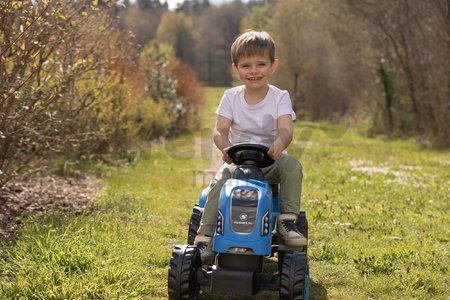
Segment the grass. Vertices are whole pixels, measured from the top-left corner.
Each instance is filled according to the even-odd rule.
[[[302,208],[308,212],[310,239],[309,251],[312,285],[312,299],[449,299],[448,250],[450,219],[449,215],[450,167],[450,153],[422,149],[410,141],[389,142],[365,138],[343,126],[320,123],[296,122],[294,140],[289,149],[289,153],[298,157],[304,166]],[[171,251],[175,244],[186,242],[188,222],[192,206],[197,200],[201,187],[201,171],[212,164],[208,147],[203,147],[213,126],[214,115],[205,113],[204,128],[201,132],[152,148],[150,155],[131,165],[109,170],[106,189],[86,212],[80,215],[61,213],[35,216],[26,221],[11,244],[4,242],[0,249],[0,299],[167,299],[167,269]],[[207,111],[212,112],[220,99],[223,89],[208,89]],[[277,294],[267,293],[255,297],[260,299],[277,298]],[[204,298],[212,298],[208,293],[204,293]]]
[[[335,299],[366,298],[394,299],[429,298],[449,299],[448,250],[450,217],[448,199],[450,188],[449,153],[421,149],[416,145],[407,141],[388,142],[366,139],[348,130],[323,124],[302,123],[297,129],[296,143],[307,148],[292,147],[290,152],[300,158],[305,170],[303,203],[302,207],[307,211],[311,225],[311,238],[310,255],[313,280],[325,286],[328,296]],[[311,138],[302,140],[302,132],[312,131]]]

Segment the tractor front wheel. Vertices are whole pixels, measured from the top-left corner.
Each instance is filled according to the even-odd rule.
[[[307,257],[305,252],[300,252],[297,251],[293,252],[287,252],[283,254],[280,272],[280,299],[299,300],[307,300],[309,293],[309,266]]]
[[[197,247],[192,245],[176,245],[171,255],[168,277],[168,287],[169,299],[198,299],[200,286],[197,280],[197,271],[201,266],[200,254]]]

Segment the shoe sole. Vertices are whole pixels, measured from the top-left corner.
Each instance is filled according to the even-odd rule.
[[[288,240],[284,239],[281,235],[278,235],[278,237],[279,241],[283,243],[285,245],[291,247],[300,247],[307,246],[308,242],[303,241],[299,240],[299,241],[292,240]],[[295,243],[292,243],[293,242]]]

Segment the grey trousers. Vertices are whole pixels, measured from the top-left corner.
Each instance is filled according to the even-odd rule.
[[[279,196],[280,198],[281,213],[298,213],[300,209],[300,202],[302,187],[302,165],[295,157],[283,154],[273,165],[262,169],[264,177],[270,184],[280,184]],[[216,174],[210,184],[210,191],[207,198],[198,232],[206,235],[213,236],[216,226],[218,205],[221,188],[231,176],[236,167],[234,164],[230,164],[224,163]]]

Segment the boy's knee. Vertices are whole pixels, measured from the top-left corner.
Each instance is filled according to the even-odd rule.
[[[298,172],[301,174],[302,174],[303,168],[299,160],[292,156],[286,155],[285,161],[284,164],[285,169],[290,173],[294,172]]]
[[[221,170],[219,170],[214,178],[215,185],[216,184],[218,184],[223,185],[226,181],[232,177],[232,174],[235,168],[231,165],[227,164],[222,167]]]

